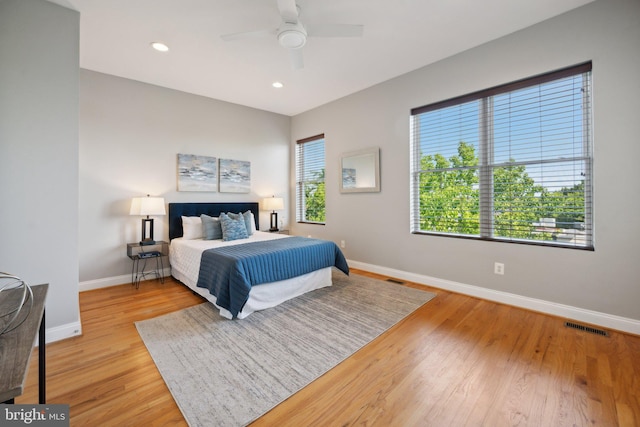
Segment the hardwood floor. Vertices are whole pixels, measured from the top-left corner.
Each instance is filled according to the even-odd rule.
[[[427,288],[437,293],[435,298],[363,349],[253,423],[252,427],[272,425],[303,426],[309,425],[446,426],[640,426],[640,337],[611,331],[608,337],[566,328],[562,319],[435,289]],[[155,281],[143,282],[137,291],[131,284],[80,293],[83,335],[47,345],[47,402],[70,404],[71,426],[178,426],[186,424],[138,334],[133,323],[197,304],[203,300],[169,278],[163,285]],[[32,357],[25,395],[16,399],[16,404],[37,402],[37,349]],[[374,274],[354,271],[372,277],[383,278]],[[422,285],[406,284],[424,289]]]

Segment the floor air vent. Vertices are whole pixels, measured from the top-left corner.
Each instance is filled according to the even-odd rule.
[[[396,279],[388,278],[387,277],[386,281],[398,284],[404,284],[404,282]]]
[[[600,329],[594,328],[579,324],[566,321],[565,324],[566,327],[572,328],[599,335],[604,336],[609,336],[609,333],[607,331]]]

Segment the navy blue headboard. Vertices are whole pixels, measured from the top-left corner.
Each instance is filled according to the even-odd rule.
[[[244,203],[169,203],[169,239],[171,240],[178,237],[182,237],[183,232],[181,216],[198,216],[205,214],[213,217],[217,217],[222,213],[230,212],[237,213],[242,213],[248,210],[253,213],[257,231],[259,228],[259,204],[255,202],[248,202]]]

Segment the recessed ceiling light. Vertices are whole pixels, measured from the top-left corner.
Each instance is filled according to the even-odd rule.
[[[169,51],[169,47],[165,44],[161,42],[152,42],[151,45],[154,49],[161,52],[165,52]]]
[[[275,88],[282,88],[284,86],[282,82],[277,81],[273,83],[272,82],[272,86]]]

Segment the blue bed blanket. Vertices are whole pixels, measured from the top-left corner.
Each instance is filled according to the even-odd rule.
[[[291,237],[280,239],[247,243],[205,250],[202,255],[197,286],[208,289],[217,299],[215,304],[228,310],[235,319],[245,304],[252,286],[288,279],[324,268],[334,266],[349,275],[349,267],[341,250],[334,242],[301,237]]]

